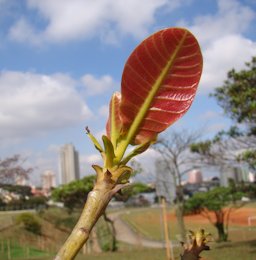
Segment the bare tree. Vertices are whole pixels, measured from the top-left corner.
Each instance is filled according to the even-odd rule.
[[[172,176],[175,188],[176,197],[175,200],[175,210],[179,228],[181,235],[181,239],[185,242],[186,233],[184,221],[183,217],[184,213],[184,197],[182,185],[182,177],[195,167],[190,152],[190,145],[198,141],[201,136],[200,132],[192,132],[184,130],[181,131],[172,131],[169,135],[165,135],[160,137],[157,142],[154,146],[154,149],[158,151],[162,155],[161,161],[162,165],[166,172],[166,179],[168,178],[168,174]]]
[[[235,135],[230,135],[230,133],[226,134],[218,133],[214,139],[200,142],[194,143],[190,145],[190,149],[194,154],[194,160],[198,165],[205,166],[209,165],[210,166],[216,166],[222,168],[233,166],[238,166],[242,164],[249,163],[241,157],[246,151],[250,151],[252,149],[256,146],[256,136],[246,136],[237,134]]]
[[[0,158],[0,183],[8,184],[12,184],[20,177],[25,179],[29,179],[28,178],[29,173],[31,173],[33,169],[31,168],[25,168],[21,165],[23,164],[25,160],[20,157],[22,156],[18,155],[14,155],[14,156],[3,159]]]

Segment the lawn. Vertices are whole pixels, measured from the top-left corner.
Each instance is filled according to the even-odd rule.
[[[212,250],[204,252],[202,255],[202,260],[241,260],[241,256],[243,260],[255,260],[256,250],[256,241],[252,242],[230,242],[218,244],[212,244],[211,247]],[[145,260],[161,260],[166,259],[165,250],[163,249],[147,249],[143,248],[139,249],[136,247],[128,245],[121,245],[118,252],[112,252],[96,254],[90,254],[85,256],[80,254],[76,257],[76,260],[84,260],[82,259],[91,260]],[[179,256],[181,252],[181,248],[176,248],[174,254],[175,260],[179,260],[180,258]],[[31,259],[44,260],[52,260],[53,257],[43,257],[39,258],[31,258]]]
[[[242,255],[242,260],[256,260],[256,222],[250,229],[247,225],[248,216],[253,214],[256,215],[255,207],[255,203],[242,209],[240,209],[234,213],[230,220],[230,228],[229,237],[230,241],[225,243],[218,243],[214,242],[210,243],[212,250],[208,252],[204,252],[202,255],[204,259],[211,260],[223,259],[228,260],[240,260]],[[133,228],[136,232],[141,234],[144,238],[164,241],[162,213],[160,208],[146,208],[144,209],[126,209],[121,216],[122,219]],[[212,234],[215,239],[217,235],[215,228],[205,219],[198,216],[185,216],[185,222],[186,228],[192,230],[203,228]],[[179,240],[177,222],[173,210],[168,210],[169,230],[171,240]]]
[[[1,246],[0,253],[0,259],[26,259],[37,258],[41,259],[49,256],[50,254],[47,252],[28,246],[25,247],[20,245],[19,243],[15,241],[5,240],[1,240],[0,242]]]
[[[40,215],[43,227],[44,238],[39,238],[25,231],[19,226],[15,226],[1,232],[1,237],[5,242],[9,239],[13,238],[11,255],[13,259],[18,259],[23,260],[27,259],[50,260],[68,235],[68,231],[74,224],[78,216],[78,211],[71,215],[63,210],[53,208]],[[228,260],[239,260],[243,255],[243,260],[255,260],[256,248],[256,225],[250,229],[245,225],[237,225],[235,216],[231,220],[230,234],[231,242],[223,243],[211,243],[212,250],[203,254],[204,259],[211,260],[223,259]],[[143,209],[122,209],[122,213],[121,217],[135,230],[145,237],[150,239],[163,240],[162,214],[160,208],[147,208]],[[119,243],[119,251],[114,253],[99,253],[101,254],[92,253],[85,256],[80,253],[75,260],[81,260],[86,258],[88,260],[114,260],[125,259],[139,260],[143,259],[152,260],[165,259],[165,249],[153,249],[143,248],[139,245],[134,246],[122,243]],[[204,228],[216,235],[214,228],[205,220],[186,217],[185,220],[187,228],[194,230],[200,228]],[[169,210],[168,218],[170,225],[170,233],[171,239],[177,241],[178,237],[177,223],[172,210]],[[0,215],[0,223],[9,224],[13,223],[17,214],[6,214]],[[175,247],[175,260],[178,260],[181,252],[181,247]],[[0,252],[0,259],[8,259],[6,249]],[[248,220],[243,216],[245,224]],[[245,207],[248,209],[254,208],[252,207]]]
[[[162,213],[161,208],[146,208],[144,209],[129,209],[125,210],[121,216],[122,220],[129,224],[135,231],[140,233],[144,237],[149,239],[158,240],[164,240]],[[247,225],[247,221],[248,217],[253,214],[256,215],[255,209],[251,207],[247,207],[243,209],[240,209],[236,212],[231,215],[230,222],[230,239],[233,241],[243,241],[256,239],[256,222],[254,222],[252,227],[249,229]],[[187,230],[197,230],[202,228],[206,230],[212,234],[214,238],[217,238],[217,233],[215,228],[211,225],[207,219],[200,216],[199,214],[195,216],[184,216],[185,223]],[[179,232],[176,218],[172,209],[168,211],[168,216],[169,232],[171,240],[179,240]]]
[[[251,242],[230,242],[218,244],[212,244],[211,247],[212,250],[206,251],[202,254],[202,260],[241,260],[241,256],[243,260],[255,260],[256,250],[256,240]],[[121,247],[121,252],[111,253],[105,253],[94,255],[90,255],[86,256],[87,260],[121,260],[119,259],[126,260],[140,260],[144,259],[151,260],[161,260],[166,259],[165,250],[163,249],[138,249],[130,246],[130,248],[122,249]],[[179,260],[180,258],[181,248],[175,248],[174,252],[175,260]],[[76,259],[79,260],[85,259],[85,258],[81,256]]]

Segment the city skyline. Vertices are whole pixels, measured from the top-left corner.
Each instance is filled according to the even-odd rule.
[[[100,140],[102,135],[106,133],[105,126],[108,115],[108,105],[112,93],[119,90],[124,65],[131,52],[144,38],[161,29],[168,27],[186,27],[195,35],[201,46],[204,60],[203,73],[195,100],[187,114],[170,128],[175,130],[188,129],[195,130],[200,129],[206,138],[210,138],[219,131],[229,129],[232,120],[225,116],[215,100],[208,95],[216,88],[221,85],[226,78],[228,71],[233,68],[237,70],[245,68],[245,62],[250,61],[252,56],[256,56],[256,2],[252,0],[207,0],[203,1],[193,0],[131,0],[123,1],[109,0],[103,1],[75,0],[71,1],[31,0],[18,1],[10,0],[0,0],[0,25],[1,31],[0,56],[0,127],[0,157],[4,158],[19,154],[26,159],[25,166],[34,168],[31,178],[32,183],[39,183],[42,172],[48,169],[58,172],[58,152],[63,143],[73,143],[80,155],[81,177],[93,173],[92,164],[100,164],[101,157],[85,134],[84,128],[88,126],[93,134]],[[150,148],[141,158],[145,171],[150,173],[157,155]],[[135,10],[140,10],[139,16]]]

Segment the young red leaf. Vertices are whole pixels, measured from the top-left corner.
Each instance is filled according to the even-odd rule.
[[[120,114],[123,126],[123,131],[126,132],[126,141],[131,144],[139,144],[147,142],[156,138],[157,134],[164,130],[182,116],[189,108],[193,101],[202,70],[202,57],[199,45],[196,39],[188,30],[181,28],[170,28],[160,31],[152,35],[143,41],[132,53],[125,64],[122,79]]]

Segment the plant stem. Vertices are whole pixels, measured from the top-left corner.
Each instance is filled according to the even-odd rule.
[[[77,223],[72,232],[62,247],[59,251],[54,260],[69,260],[74,259],[77,254],[83,245],[88,239],[91,231],[93,227],[97,221],[104,211],[109,202],[112,197],[121,187],[119,187],[109,179],[104,178],[103,180],[99,181],[95,184],[94,188],[88,195],[88,197],[82,213]]]

